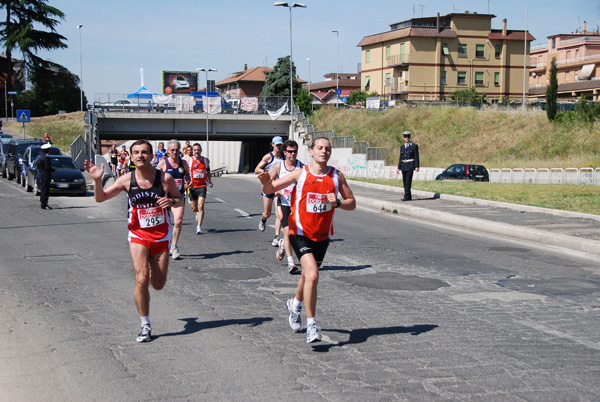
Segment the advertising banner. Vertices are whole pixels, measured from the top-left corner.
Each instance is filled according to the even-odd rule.
[[[163,93],[168,95],[171,94],[188,94],[193,91],[197,91],[197,83],[198,73],[189,71],[168,71],[162,70],[162,81]]]

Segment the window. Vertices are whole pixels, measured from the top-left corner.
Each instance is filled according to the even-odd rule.
[[[441,84],[444,85],[446,84],[446,71],[442,71],[441,74]]]
[[[386,57],[387,59],[391,58],[391,46],[387,46],[386,49]]]
[[[365,91],[368,91],[370,86],[370,76],[366,76],[363,82],[363,86],[365,89]]]
[[[483,44],[477,44],[476,47],[476,58],[484,58],[484,49],[485,45]]]
[[[368,63],[370,62],[370,50],[366,50],[365,58],[365,62]]]
[[[482,72],[475,72],[475,85],[482,86],[483,86],[484,82],[483,83],[484,77],[484,73]]]
[[[401,43],[400,48],[401,63],[404,63],[405,61],[405,43]]]
[[[386,85],[388,85],[389,86],[391,82],[391,75],[390,73],[386,73]]]
[[[495,72],[494,75],[494,84],[495,86],[499,86],[500,78],[500,74],[499,72]]]
[[[555,49],[556,47],[556,38],[553,38],[552,41],[552,49]]]
[[[496,58],[500,58],[501,54],[501,50],[502,46],[498,44],[496,44],[495,47],[495,56]]]
[[[449,51],[447,43],[442,43],[442,54],[447,56],[449,55]]]
[[[458,57],[467,57],[467,45],[465,44],[459,44],[458,47]]]
[[[459,70],[458,74],[457,85],[466,85],[466,72],[460,72]]]

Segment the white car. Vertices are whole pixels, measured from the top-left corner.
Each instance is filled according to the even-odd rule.
[[[172,81],[173,88],[176,90],[183,89],[189,89],[190,87],[188,80],[182,76],[175,76]]]

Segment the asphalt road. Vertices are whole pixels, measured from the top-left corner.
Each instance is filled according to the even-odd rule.
[[[600,262],[569,251],[426,223],[370,209],[336,212],[335,231],[320,277],[317,316],[324,341],[306,345],[304,333],[293,333],[288,326],[284,302],[294,294],[298,276],[288,274],[285,265],[275,260],[275,248],[271,246],[273,228],[261,234],[257,229],[262,205],[257,181],[247,178],[218,177],[206,201],[205,235],[194,235],[193,213],[187,207],[180,247],[183,259],[171,262],[166,289],[152,292],[151,313],[154,340],[147,344],[135,344],[139,321],[132,297],[133,275],[126,242],[126,201],[123,196],[99,205],[90,197],[51,197],[52,211],[42,211],[36,198],[13,183],[0,179],[0,234],[0,400],[19,401],[243,400],[280,401],[499,400],[503,401],[598,400],[600,371]]]

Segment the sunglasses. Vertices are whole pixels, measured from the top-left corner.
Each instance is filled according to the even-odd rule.
[[[286,153],[296,153],[299,151],[295,150],[285,150]]]

